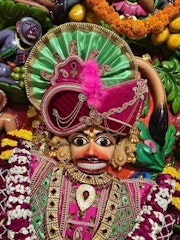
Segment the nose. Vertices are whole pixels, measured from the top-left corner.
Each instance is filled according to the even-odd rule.
[[[85,157],[89,157],[87,156],[93,157],[91,156],[95,157],[98,157],[99,155],[97,150],[96,145],[94,142],[90,142],[87,146],[87,148],[85,152]]]

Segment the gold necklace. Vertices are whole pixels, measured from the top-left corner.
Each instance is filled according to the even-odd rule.
[[[30,51],[32,47],[33,46],[31,46],[27,48],[22,47],[20,43],[20,39],[17,35],[17,33],[15,33],[15,37],[16,43],[18,48],[24,51]]]
[[[105,172],[101,174],[97,175],[93,175],[87,174],[82,172],[76,168],[71,164],[67,165],[66,166],[66,174],[72,181],[82,183],[87,184],[98,187],[100,188],[105,187],[111,184],[113,180],[113,176],[107,172]]]

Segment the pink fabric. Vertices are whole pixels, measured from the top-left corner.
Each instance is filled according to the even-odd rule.
[[[147,90],[147,86],[143,80],[132,80],[113,87],[108,87],[102,90],[100,101],[96,102],[96,107],[97,111],[101,114],[106,113],[111,110],[111,114],[109,114],[108,118],[104,115],[101,122],[96,123],[97,119],[97,115],[95,115],[94,120],[91,116],[92,124],[99,125],[103,127],[108,127],[110,130],[115,131],[122,135],[127,135],[131,127],[135,121],[141,105],[142,109],[146,98]],[[80,109],[75,111],[75,106],[77,106],[79,102],[79,95],[82,91],[81,87],[77,84],[72,84],[71,82],[71,86],[62,85],[55,85],[49,88],[46,93],[43,97],[42,106],[41,104],[42,112],[45,115],[44,120],[46,125],[51,132],[57,135],[63,136],[68,135],[78,130],[82,130],[86,125],[84,117],[89,117],[90,109],[86,101],[83,104]],[[56,117],[54,113],[53,109],[57,110],[58,114],[61,119],[66,119],[63,125],[63,122],[57,123]],[[73,114],[73,119],[67,122],[67,121],[72,114]],[[135,96],[137,90],[140,93]],[[107,119],[110,117],[112,119]]]
[[[62,83],[70,82],[72,81],[74,83],[80,83],[79,74],[81,73],[82,69],[83,60],[79,57],[76,54],[74,58],[71,54],[69,57],[68,56],[64,62],[60,62],[56,65],[54,69],[55,69],[55,74],[53,78],[51,79],[51,83],[52,85]],[[72,70],[73,68],[73,72]]]
[[[139,200],[140,201],[139,204],[139,210],[141,209],[146,199],[148,194],[150,191],[152,187],[152,184],[144,182],[142,185],[144,186],[140,187]],[[133,182],[131,183],[130,184],[130,188],[132,195],[132,196],[135,202],[135,190]]]
[[[72,183],[68,190],[69,193],[67,194],[67,189],[65,190],[67,181],[69,181],[69,180],[65,178],[64,181],[60,203],[59,214],[59,222],[61,222],[61,217],[62,217],[61,213],[63,212],[62,207],[65,200],[67,207],[68,205],[68,211],[66,215],[64,217],[66,229],[62,229],[64,230],[63,234],[67,237],[72,240],[74,239],[73,237],[76,233],[79,228],[80,237],[78,238],[81,239],[91,240],[93,238],[94,232],[89,233],[88,229],[92,218],[93,219],[97,219],[95,223],[91,223],[92,226],[93,224],[93,230],[96,229],[97,231],[97,222],[100,223],[97,220],[99,216],[97,215],[99,214],[98,210],[99,206],[103,207],[102,206],[103,199],[101,195],[103,190],[101,189],[97,189],[95,186],[96,196],[100,196],[101,202],[98,202],[97,197],[94,204],[86,210],[86,212],[84,216],[79,216],[79,208],[77,202],[75,202],[69,201],[71,195],[73,194],[74,190],[78,188],[81,184],[77,183]],[[65,191],[69,198],[67,202],[66,201],[65,196]],[[72,222],[71,228],[67,228],[68,224],[71,224]],[[68,216],[70,215],[74,217],[72,219],[70,218],[69,220]],[[107,200],[105,199],[104,199],[105,202]],[[110,191],[110,186],[109,189]]]

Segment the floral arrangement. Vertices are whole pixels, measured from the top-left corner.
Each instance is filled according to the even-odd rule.
[[[167,209],[172,200],[172,195],[175,191],[175,180],[172,179],[170,175],[160,173],[157,179],[157,184],[153,186],[150,193],[148,194],[147,199],[135,222],[134,228],[128,235],[127,240],[133,240],[131,239],[142,240],[148,240],[165,239],[169,239],[168,237],[171,236],[173,228],[174,221],[172,217],[168,214],[164,213]],[[167,238],[164,238],[165,235]]]
[[[174,195],[173,193],[172,201],[172,205],[175,207],[176,211],[180,211],[180,172],[177,171],[174,167],[170,166],[169,166],[165,168],[163,172],[165,174],[170,174],[176,181],[175,189],[176,191]]]
[[[1,142],[1,150],[0,159],[4,160],[8,160],[12,154],[13,149],[17,146],[18,142],[18,138],[26,139],[27,140],[31,140],[32,138],[32,132],[23,129],[17,130],[18,129],[10,131],[9,131],[6,136],[6,137],[3,138]]]
[[[18,240],[20,239],[33,240],[37,239],[34,230],[33,226],[31,222],[31,217],[32,211],[31,213],[30,198],[30,181],[29,174],[30,162],[31,154],[30,156],[31,142],[29,141],[32,137],[32,133],[26,130],[16,130],[8,133],[8,138],[5,139],[3,144],[16,146],[15,148],[10,150],[12,155],[9,159],[9,166],[8,173],[6,177],[7,200],[6,207],[6,214],[5,218],[8,220],[6,224],[8,228],[7,235],[8,233],[8,239]]]
[[[111,5],[105,0],[100,1],[98,0],[86,0],[87,5],[91,8],[100,20],[102,20],[111,27],[114,31],[120,35],[124,34],[127,36],[131,38],[141,38],[145,36],[150,33],[158,33],[162,31],[170,22],[170,21],[180,13],[180,0],[175,0],[174,3],[168,5],[162,10],[158,10],[156,14],[155,15],[151,15],[145,19],[137,20],[133,20],[132,18],[120,19],[119,15]]]

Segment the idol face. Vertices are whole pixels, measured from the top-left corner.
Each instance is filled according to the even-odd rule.
[[[112,159],[114,153],[116,142],[116,138],[110,134],[103,131],[99,129],[91,128],[86,129],[86,130],[70,135],[68,139],[70,143],[71,156],[74,164],[79,170],[88,174],[100,174],[106,171],[111,159]]]

